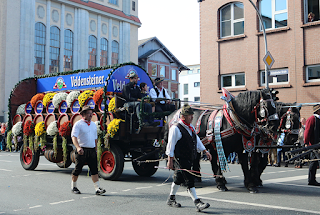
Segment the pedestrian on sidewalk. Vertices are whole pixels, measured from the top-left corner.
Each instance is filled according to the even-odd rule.
[[[93,114],[93,109],[86,105],[82,109],[80,113],[82,117],[82,120],[77,121],[73,127],[71,135],[73,143],[76,148],[75,155],[75,168],[72,172],[72,176],[71,191],[76,194],[80,194],[81,193],[77,187],[77,180],[79,175],[82,171],[83,165],[88,164],[91,173],[91,177],[96,191],[96,195],[101,195],[106,192],[104,189],[100,188],[98,172],[97,155],[97,128],[95,123],[91,121]]]
[[[193,163],[197,156],[197,152],[203,151],[211,162],[212,157],[210,153],[206,149],[194,131],[194,126],[190,124],[192,121],[194,113],[192,109],[189,105],[185,104],[182,109],[179,122],[171,127],[169,131],[168,143],[166,153],[168,155],[168,159],[167,168],[174,170],[173,182],[171,186],[170,196],[167,201],[167,204],[172,207],[181,207],[181,204],[176,202],[175,196],[179,188],[182,184],[186,186],[189,194],[191,197],[195,205],[197,211],[201,211],[211,206],[207,203],[203,203],[197,196],[194,183],[194,176],[189,172],[181,170],[182,169],[192,170]]]

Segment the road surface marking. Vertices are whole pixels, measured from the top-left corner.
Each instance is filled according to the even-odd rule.
[[[128,189],[126,190],[122,190],[125,192],[130,191],[132,189]]]
[[[59,202],[49,203],[50,205],[54,205],[64,203],[75,201],[74,199],[70,199],[72,200],[61,201]]]
[[[27,176],[25,177],[32,175],[30,174],[26,174],[28,175],[24,175],[22,176]]]
[[[16,210],[12,210],[15,211],[20,211],[24,209],[14,209]]]
[[[169,184],[158,184],[160,185],[155,185],[158,186],[164,186]]]
[[[1,171],[11,171],[13,170],[1,169],[0,170]]]
[[[49,174],[49,172],[44,172],[46,173],[36,173],[36,175],[38,175]]]
[[[4,214],[6,212],[0,212],[0,214]]]
[[[95,198],[97,196],[89,196],[85,197],[81,197],[84,199],[91,198]]]
[[[1,160],[0,161],[1,162],[11,162],[13,161]]]
[[[41,205],[36,205],[38,206],[29,207],[29,209],[38,208],[43,206]]]
[[[152,188],[152,186],[147,186],[149,187],[138,187],[134,189],[143,189]]]
[[[275,183],[273,184],[278,184],[290,186],[295,186],[306,187],[314,189],[315,188],[320,189],[320,187],[316,186],[304,185],[295,184],[281,183]]]
[[[111,194],[115,194],[119,192],[110,192]]]

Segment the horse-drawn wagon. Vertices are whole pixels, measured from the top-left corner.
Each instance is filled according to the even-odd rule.
[[[157,161],[150,163],[142,162],[138,165],[135,161],[142,161],[147,159],[158,160],[161,149],[160,144],[154,144],[156,140],[162,140],[164,132],[164,116],[169,113],[157,113],[157,119],[161,125],[155,127],[143,126],[131,109],[122,106],[125,102],[121,97],[122,89],[125,84],[129,82],[128,74],[133,71],[137,73],[139,77],[138,83],[145,82],[150,89],[154,86],[148,74],[140,67],[132,63],[128,63],[112,67],[98,68],[38,76],[22,80],[13,89],[9,99],[9,128],[8,143],[10,148],[12,138],[17,145],[17,138],[22,136],[23,142],[20,152],[20,159],[22,167],[27,170],[34,170],[37,166],[41,155],[61,168],[68,168],[75,160],[75,148],[72,143],[70,135],[73,124],[82,118],[79,112],[84,105],[88,105],[96,111],[92,119],[97,124],[98,132],[98,144],[97,149],[99,164],[99,173],[102,178],[110,180],[116,180],[121,176],[125,161],[131,161],[135,172],[141,176],[151,176],[158,170],[153,167],[158,165]],[[141,107],[141,117],[145,115]]]

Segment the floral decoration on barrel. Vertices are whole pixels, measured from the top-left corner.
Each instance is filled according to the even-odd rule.
[[[26,104],[21,104],[17,109],[16,114],[20,115],[25,114],[25,108]]]
[[[95,93],[91,90],[87,90],[83,92],[79,95],[78,99],[79,101],[79,103],[81,108],[83,107],[87,99],[93,96],[94,94]]]
[[[104,93],[103,88],[102,88],[98,90],[94,93],[93,97],[93,101],[94,99],[95,104],[98,104],[101,99],[102,99],[103,93],[103,91]]]
[[[57,143],[57,139],[59,131],[58,127],[57,126],[57,121],[52,121],[54,122],[51,122],[47,128],[46,133],[47,131],[47,135],[52,136],[53,136],[53,144],[54,158],[56,158],[57,154],[57,150],[58,148]]]
[[[31,98],[31,99],[30,103],[33,108],[34,108],[38,100],[39,102],[41,100],[42,101],[44,97],[44,93],[39,93],[35,95]]]
[[[18,138],[16,138],[22,134],[22,122],[17,122],[12,128],[12,133],[14,141],[15,146],[15,150],[17,150],[18,144]],[[12,142],[11,145],[9,149],[11,152],[12,146]],[[10,141],[11,143],[11,140]]]
[[[121,122],[125,122],[124,120],[120,119],[114,119],[108,124],[107,128],[107,132],[104,138],[104,140],[105,148],[109,149],[110,147],[109,143],[109,139],[114,137],[117,133],[119,129],[119,126]]]
[[[29,120],[24,123],[23,132],[24,135],[23,140],[25,148],[27,145],[28,139],[29,141],[29,147],[32,152],[34,148],[34,127],[35,129],[34,123],[30,120]]]
[[[64,122],[61,126],[60,124],[59,130],[59,134],[62,138],[62,143],[63,155],[63,159],[65,163],[67,159],[67,137],[71,135],[72,125],[70,121],[66,121],[68,122]]]
[[[53,98],[56,94],[57,93],[49,93],[45,94],[45,95],[43,99],[43,106],[46,107],[47,105]]]
[[[95,122],[97,129],[98,142],[97,143],[97,157],[98,163],[100,163],[100,159],[102,154],[102,149],[103,137],[103,133],[101,129],[100,123],[99,121],[95,121]],[[100,166],[99,167],[100,169]]]
[[[113,97],[110,101],[109,105],[108,106],[108,111],[113,112],[117,111],[116,110],[115,103],[115,97]]]
[[[64,92],[59,92],[61,93],[57,93],[56,96],[55,94],[52,100],[52,102],[55,108],[58,108],[60,103],[64,100],[66,100],[66,98],[68,94]]]
[[[42,120],[42,122],[37,123],[35,127],[35,145],[37,151],[38,148],[40,144],[41,150],[44,150],[45,149],[46,137],[46,133],[45,124]]]
[[[76,98],[77,100],[80,94],[80,91],[73,91],[71,92],[67,95],[66,100],[68,107],[70,108],[72,103]]]

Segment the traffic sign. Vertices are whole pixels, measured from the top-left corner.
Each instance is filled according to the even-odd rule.
[[[272,69],[271,68],[275,61],[270,52],[268,51],[264,58],[263,59],[263,60],[266,65],[268,69]]]

